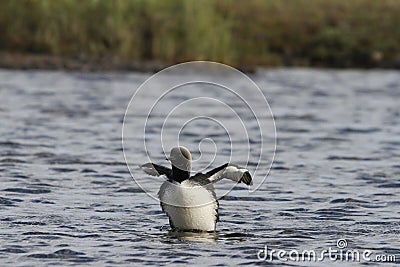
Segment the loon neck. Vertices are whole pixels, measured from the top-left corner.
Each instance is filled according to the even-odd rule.
[[[172,165],[172,180],[173,180],[180,183],[190,178],[190,172],[185,170],[183,170]]]

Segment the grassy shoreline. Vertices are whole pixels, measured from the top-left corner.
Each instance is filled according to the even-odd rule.
[[[256,67],[303,66],[345,68],[400,67],[400,0],[355,0],[351,1],[331,0],[264,1],[260,0],[237,1],[229,0],[215,1],[211,0],[195,1],[116,0],[112,1],[102,0],[61,0],[57,1],[45,0],[2,0],[0,4],[0,26],[5,34],[0,34],[0,67],[32,68],[57,68],[98,70],[126,69],[141,70],[155,70],[176,63],[192,60],[210,60],[222,62],[249,71]]]
[[[0,52],[0,69],[30,70],[34,69],[41,70],[56,70],[79,71],[91,72],[100,71],[128,71],[151,72],[157,72],[169,66],[167,63],[154,60],[154,61],[139,62],[139,61],[124,60],[117,57],[107,57],[109,56],[99,57],[73,56],[60,56],[48,54],[27,53],[5,52]]]

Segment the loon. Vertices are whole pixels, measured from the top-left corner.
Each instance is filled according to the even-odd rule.
[[[182,146],[172,148],[170,155],[167,159],[171,162],[172,168],[168,168],[163,166],[152,163],[146,163],[141,166],[142,170],[146,173],[153,176],[166,176],[168,180],[163,183],[160,188],[158,193],[161,209],[165,212],[169,219],[169,223],[173,231],[191,231],[210,232],[216,230],[216,224],[219,220],[218,211],[219,204],[212,184],[224,178],[232,180],[238,183],[244,182],[247,186],[253,184],[252,178],[248,170],[233,164],[227,163],[205,173],[198,173],[192,176],[190,175],[192,158],[189,150]]]

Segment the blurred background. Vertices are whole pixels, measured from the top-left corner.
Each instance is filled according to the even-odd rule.
[[[0,68],[44,68],[96,70],[157,70],[172,64],[192,60],[209,60],[222,62],[250,72],[257,66],[271,67],[282,66],[303,66],[345,68],[369,68],[373,67],[400,68],[400,0],[356,0],[350,1],[328,0],[267,1],[259,0],[237,1],[229,0],[215,1],[211,0],[195,1],[173,0],[169,1],[141,0],[88,0],[84,1],[74,0],[1,0],[0,5]]]

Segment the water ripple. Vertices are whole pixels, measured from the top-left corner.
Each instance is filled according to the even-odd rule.
[[[259,70],[252,76],[268,98],[276,118],[277,140],[276,158],[269,176],[258,190],[252,193],[242,186],[238,186],[220,200],[218,231],[214,233],[179,233],[169,231],[168,219],[162,212],[158,202],[148,196],[136,185],[127,169],[121,149],[121,128],[126,106],[133,92],[149,75],[136,73],[74,73],[35,71],[0,71],[1,88],[0,109],[1,117],[0,140],[0,233],[2,240],[0,247],[2,265],[15,266],[62,265],[97,265],[102,266],[131,265],[202,265],[206,266],[257,265],[267,263],[257,260],[257,251],[264,248],[292,250],[335,248],[337,239],[342,238],[348,240],[348,249],[368,249],[376,253],[396,254],[400,259],[399,222],[400,154],[398,137],[400,133],[398,91],[400,81],[398,72],[347,70],[276,69],[267,71]],[[226,134],[204,120],[190,125],[182,132],[180,141],[194,147],[205,137],[213,138],[224,161],[229,159],[231,148]],[[153,115],[154,124],[149,125],[148,140],[158,140],[164,113]],[[135,165],[147,161],[146,154],[140,154],[143,144],[135,134],[133,145],[125,149],[135,152]],[[251,124],[249,133],[258,133],[254,118],[239,108],[240,115]],[[175,140],[171,134],[183,116],[179,114],[165,131],[165,138]],[[146,186],[156,191],[164,179],[145,179]],[[257,175],[265,175],[269,169],[264,158]],[[295,262],[281,262],[274,256],[275,265],[300,265]],[[250,146],[256,147],[262,144],[258,138],[250,138]],[[164,91],[161,83],[151,94],[161,95]],[[216,188],[231,187],[231,183],[221,181]],[[134,170],[134,177],[145,177],[141,170]],[[183,95],[169,101],[189,99],[189,95]],[[133,114],[132,120],[144,119],[142,114]],[[190,111],[196,114],[206,107],[200,106]],[[229,99],[221,99],[232,104],[233,109],[239,104]],[[250,161],[248,167],[255,168],[258,162]],[[200,95],[205,89],[201,86],[196,89]],[[146,97],[142,105],[152,105]],[[272,134],[265,132],[269,139],[273,143]],[[159,160],[164,162],[161,147]],[[329,258],[322,263],[330,264]],[[224,121],[230,117],[223,115]]]

